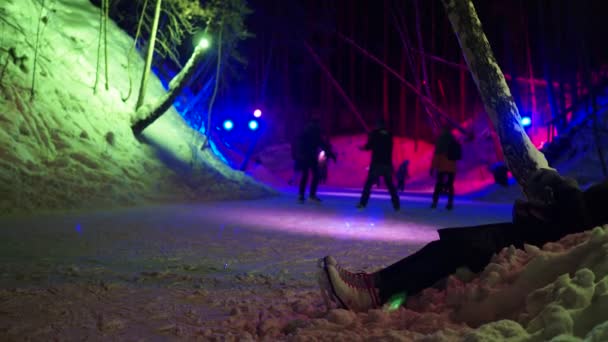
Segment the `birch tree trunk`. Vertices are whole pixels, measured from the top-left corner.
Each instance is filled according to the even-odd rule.
[[[146,59],[141,81],[139,93],[136,105],[136,111],[143,105],[146,91],[147,87],[147,83],[149,76],[154,50],[156,37],[159,21],[161,9],[162,0],[156,0],[155,15],[154,13],[153,25],[151,29],[149,42],[148,46]]]
[[[174,101],[196,72],[197,71],[197,67],[205,55],[205,47],[199,44],[182,70],[170,82],[168,92],[153,106],[144,105],[139,108],[132,120],[131,127],[136,136],[140,134],[145,128],[151,124],[169,109],[172,105]]]
[[[502,71],[498,65],[481,25],[474,6],[471,0],[442,0],[447,14],[460,45],[466,62],[482,98],[486,110],[498,134],[507,164],[515,178],[525,192],[531,176],[538,170],[544,168],[549,168],[548,163],[544,156],[532,143],[520,123],[520,114],[511,94]]]

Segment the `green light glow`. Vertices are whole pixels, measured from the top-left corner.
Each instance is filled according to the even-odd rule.
[[[405,303],[407,296],[405,292],[404,292],[393,295],[388,302],[389,304],[387,309],[388,311],[392,311],[396,310],[402,305]]]
[[[200,48],[205,49],[209,48],[210,44],[210,42],[208,38],[206,37],[202,37],[199,42],[198,45]]]

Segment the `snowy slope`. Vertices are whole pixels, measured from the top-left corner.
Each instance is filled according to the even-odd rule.
[[[111,21],[108,26],[109,89],[104,88],[103,59],[98,89],[94,94],[99,20],[98,9],[85,0],[47,0],[40,26],[34,98],[30,99],[38,22],[41,13],[40,2],[32,0],[5,0],[0,3],[0,31],[0,68],[3,72],[0,89],[0,212],[41,208],[48,209],[128,205],[150,201],[182,201],[233,198],[254,198],[270,194],[271,190],[228,168],[209,152],[199,150],[201,136],[188,127],[173,109],[145,131],[143,144],[135,139],[129,127],[129,119],[133,112],[143,60],[136,52],[132,57],[131,66],[127,71],[127,55],[133,40]],[[148,85],[147,102],[154,102],[164,91],[157,77],[152,77]],[[134,93],[125,104],[121,99],[121,94],[127,94],[129,85],[128,73],[133,77]]]

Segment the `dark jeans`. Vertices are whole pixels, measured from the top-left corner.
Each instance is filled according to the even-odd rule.
[[[405,176],[403,175],[397,175],[397,189],[400,191],[404,191],[405,185]]]
[[[316,193],[319,181],[319,169],[317,161],[311,161],[302,163],[300,168],[302,172],[299,189],[299,195],[302,199],[305,195],[306,185],[307,185],[309,172],[312,173],[312,178],[310,188],[310,197],[316,197]]]
[[[433,195],[433,204],[437,204],[439,197],[440,193],[447,192],[448,196],[448,206],[452,206],[454,198],[454,187],[455,173],[451,172],[438,172],[437,175],[436,183]]]
[[[536,222],[530,222],[526,224],[500,223],[472,227],[439,229],[440,239],[429,243],[415,253],[375,273],[375,280],[380,292],[381,302],[385,302],[393,295],[404,291],[409,295],[413,295],[433,285],[452,274],[460,267],[467,267],[472,271],[477,273],[483,270],[494,254],[499,252],[503,248],[512,245],[518,248],[523,248],[524,243],[541,247],[545,243],[559,240],[565,235],[583,231],[587,229],[581,225],[568,225],[577,229],[557,229],[556,225]]]
[[[394,208],[399,210],[400,206],[399,198],[392,177],[393,170],[391,165],[377,165],[371,164],[369,171],[360,200],[360,205],[366,206],[369,200],[371,192],[371,188],[374,182],[379,181],[379,177],[383,177],[388,190],[391,196],[391,200]]]

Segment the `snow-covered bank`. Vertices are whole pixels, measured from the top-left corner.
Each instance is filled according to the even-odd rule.
[[[146,130],[143,143],[136,140],[129,127],[129,120],[135,106],[137,85],[144,63],[136,52],[127,71],[127,56],[133,40],[111,21],[108,26],[109,90],[105,89],[104,64],[102,59],[97,92],[93,90],[96,72],[99,18],[98,9],[86,0],[60,0],[47,2],[41,16],[40,2],[32,0],[7,0],[0,3],[2,34],[0,38],[0,67],[2,77],[0,86],[0,213],[20,210],[77,208],[97,206],[122,206],[147,202],[212,200],[232,198],[256,198],[271,194],[272,190],[229,168],[215,158],[210,151],[200,151],[202,136],[190,129],[173,109]],[[147,101],[154,102],[164,91],[158,79],[152,75],[148,86]],[[30,98],[39,17],[41,17],[36,72],[34,98]],[[121,99],[129,89],[129,72],[133,80],[133,94],[125,103]]]

